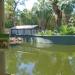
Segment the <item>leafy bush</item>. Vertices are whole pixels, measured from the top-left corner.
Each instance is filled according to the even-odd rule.
[[[57,35],[75,35],[75,26],[69,25],[71,26],[67,25],[63,25],[59,28],[59,32],[58,30],[50,31],[52,30],[47,30],[40,32],[38,32],[38,35],[44,36]]]
[[[60,32],[58,32],[62,35],[68,34],[67,33],[67,25],[62,25],[60,28]]]
[[[52,35],[52,31],[50,30],[46,30],[44,31],[38,32],[38,35],[47,36],[48,36]]]
[[[75,32],[75,27],[73,26],[69,26],[71,27],[67,27],[67,34],[73,34],[74,36]]]
[[[75,27],[71,25],[62,25],[60,28],[60,32],[58,32],[62,35],[74,35],[75,33]]]
[[[11,28],[13,25],[11,20],[7,20],[6,22],[5,20],[5,28]]]

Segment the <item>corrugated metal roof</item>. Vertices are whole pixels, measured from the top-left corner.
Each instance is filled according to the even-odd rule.
[[[38,26],[39,25],[22,25],[20,26],[15,26],[10,29],[32,29]]]

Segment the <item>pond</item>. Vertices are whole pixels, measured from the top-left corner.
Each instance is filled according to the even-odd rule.
[[[37,44],[33,43],[35,44],[24,43],[24,44],[17,46],[10,47],[9,50],[6,51],[6,71],[11,74],[18,75],[75,75],[75,45],[61,45],[45,44]]]

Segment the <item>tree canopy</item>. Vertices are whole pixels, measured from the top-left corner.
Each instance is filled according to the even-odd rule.
[[[73,14],[75,10],[75,0],[37,0],[36,4],[35,2],[34,4],[31,10],[32,11],[27,10],[26,8],[22,11],[18,10],[17,5],[20,4],[24,5],[25,6],[24,2],[27,0],[5,0],[5,23],[8,28],[9,25],[9,28],[11,23],[11,26],[15,25],[19,24],[17,25],[26,24],[38,24],[41,29],[48,29],[59,28],[62,24],[66,23],[64,24],[68,25],[69,21]]]

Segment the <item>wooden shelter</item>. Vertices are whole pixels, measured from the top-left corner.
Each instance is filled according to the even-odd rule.
[[[22,36],[29,35],[33,35],[37,33],[38,29],[38,25],[23,25],[19,26],[15,26],[10,29],[10,35],[12,36],[13,35],[17,36],[18,35]]]

